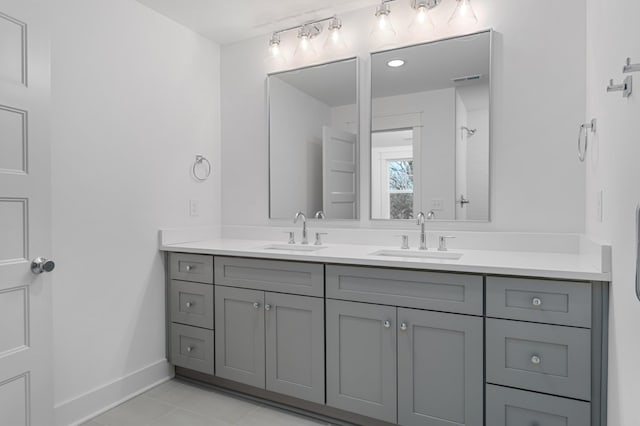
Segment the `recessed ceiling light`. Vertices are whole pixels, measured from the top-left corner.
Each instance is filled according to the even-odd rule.
[[[394,59],[389,61],[388,60],[387,65],[390,67],[394,68],[403,66],[405,63],[405,61],[401,59]]]

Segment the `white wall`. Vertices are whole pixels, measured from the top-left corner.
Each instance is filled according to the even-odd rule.
[[[275,218],[290,218],[299,210],[310,216],[323,209],[323,194],[322,181],[323,177],[322,162],[323,125],[331,125],[331,108],[317,99],[277,78],[272,78],[270,82],[270,102],[271,106],[270,117],[270,142],[271,150],[270,179],[275,189],[271,194],[271,216]]]
[[[57,0],[53,20],[52,106],[53,156],[53,248],[57,266],[54,278],[54,369],[57,424],[69,424],[170,373],[165,357],[164,265],[157,247],[158,228],[176,226],[220,226],[219,46],[132,0]],[[203,154],[213,162],[212,178],[200,184],[189,176],[195,154]],[[200,200],[199,217],[189,217],[190,200]]]
[[[497,33],[494,48],[493,134],[492,145],[491,204],[492,222],[483,224],[432,224],[432,228],[549,232],[581,232],[584,228],[584,168],[575,162],[576,125],[583,120],[585,97],[585,0],[570,0],[542,5],[537,0],[474,0],[473,4],[480,21],[477,29],[492,27]],[[264,62],[269,37],[266,35],[222,47],[222,132],[224,164],[223,221],[225,225],[266,225],[273,222],[268,221],[268,154],[265,91],[265,74],[272,71]],[[343,15],[343,29],[352,54],[361,56],[360,79],[360,99],[367,99],[369,91],[368,53],[370,49],[368,37],[375,7]],[[360,109],[362,201],[362,220],[353,226],[374,227],[379,225],[368,220],[368,132],[370,107],[363,103]],[[404,2],[391,3],[393,21],[399,34],[399,45],[419,41],[410,37],[406,28],[410,21],[411,8]],[[444,2],[434,10],[439,27],[432,39],[454,34],[446,22],[456,2]],[[295,46],[294,35],[284,35],[282,43],[285,53],[290,54]],[[290,61],[289,67],[302,65]],[[318,61],[333,59],[321,56]]]
[[[467,220],[467,210],[464,206],[454,202],[459,196],[464,195],[468,197],[467,172],[467,142],[468,138],[467,133],[462,131],[462,127],[469,127],[467,109],[460,95],[459,91],[455,90],[455,126],[454,130],[455,150],[455,189],[453,203],[453,208],[455,212],[455,218],[461,220]]]
[[[469,199],[470,203],[465,205],[467,217],[474,220],[486,220],[490,211],[490,207],[488,203],[490,191],[489,184],[489,174],[486,165],[490,162],[489,141],[489,113],[487,109],[468,111],[468,127],[472,129],[476,129],[476,133],[471,137],[467,137],[467,192],[464,196]]]
[[[629,99],[623,99],[620,93],[606,94],[605,89],[610,78],[619,83],[623,76],[621,72],[625,58],[629,56],[636,62],[640,62],[640,27],[637,22],[640,11],[640,2],[628,0],[588,0],[587,65],[587,108],[586,119],[597,118],[597,136],[592,140],[586,159],[587,182],[586,187],[586,228],[589,235],[611,243],[613,247],[613,280],[610,292],[609,363],[609,394],[608,423],[613,426],[637,426],[640,422],[638,403],[640,399],[640,340],[637,335],[640,322],[640,303],[635,295],[634,281],[635,273],[635,209],[640,200],[640,119],[640,94],[636,91]],[[597,212],[597,194],[603,190],[603,216],[600,222]],[[640,74],[634,73],[634,84],[640,82]]]

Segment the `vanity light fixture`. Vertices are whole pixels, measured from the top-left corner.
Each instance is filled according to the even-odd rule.
[[[458,26],[474,25],[478,23],[478,20],[473,9],[471,5],[471,0],[456,0],[457,4],[453,14],[448,21],[450,25],[460,25]]]
[[[342,21],[335,15],[327,27],[328,35],[324,45],[324,50],[330,53],[339,53],[344,51],[348,48],[341,33]]]
[[[388,2],[391,0],[383,0],[376,10],[375,17],[376,15],[376,22],[375,22],[371,32],[371,37],[376,45],[381,46],[388,44],[392,41],[396,34],[396,32],[392,24],[389,16],[391,11]]]
[[[403,66],[405,63],[406,62],[402,59],[392,59],[387,62],[387,66],[392,67],[390,68],[395,68]]]
[[[415,11],[415,15],[411,23],[408,28],[411,33],[416,34],[424,33],[434,29],[435,25],[431,17],[430,11],[441,3],[442,0],[412,0],[411,6]]]

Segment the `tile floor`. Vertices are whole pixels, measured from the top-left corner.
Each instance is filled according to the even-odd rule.
[[[328,423],[300,416],[208,388],[175,379],[158,386],[106,412],[83,424],[83,426],[317,426],[321,425],[330,426]]]

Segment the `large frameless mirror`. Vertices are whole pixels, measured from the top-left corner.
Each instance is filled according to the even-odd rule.
[[[358,163],[358,66],[356,57],[330,63],[272,74],[268,75],[270,190],[270,219],[290,219],[300,210],[310,218],[322,211],[327,219],[357,219],[359,214]]]
[[[490,100],[491,96],[491,30],[474,34],[371,54],[372,82],[371,123],[371,219],[412,219],[421,211],[425,212],[433,211],[436,220],[457,221],[489,221]]]

